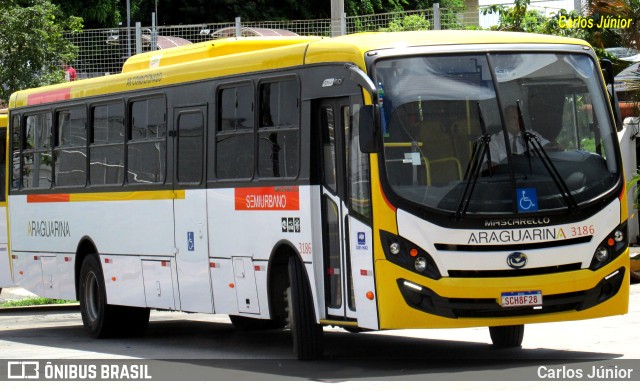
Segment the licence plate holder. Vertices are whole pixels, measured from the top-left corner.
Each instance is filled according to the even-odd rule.
[[[512,307],[533,307],[542,306],[542,292],[539,290],[535,291],[528,291],[506,292],[501,292],[501,298],[500,305],[505,308]]]

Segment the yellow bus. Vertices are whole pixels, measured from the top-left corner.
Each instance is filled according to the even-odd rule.
[[[8,205],[13,282],[41,296],[79,300],[84,327],[92,337],[142,333],[148,325],[150,309],[227,314],[238,328],[291,328],[296,358],[311,359],[323,355],[323,326],[339,326],[351,330],[488,327],[493,344],[500,347],[521,346],[525,324],[586,319],[627,313],[629,289],[629,263],[625,185],[613,111],[595,53],[584,41],[560,37],[498,32],[436,31],[358,34],[335,38],[281,37],[228,39],[138,55],[128,60],[121,74],[16,92],[10,98],[11,175]]]
[[[7,204],[6,201],[6,160],[7,146],[6,141],[7,139],[8,109],[0,109],[0,196],[0,213],[3,217],[0,220],[0,293],[3,287],[8,287],[12,285],[11,271],[9,267],[7,230],[6,209]]]

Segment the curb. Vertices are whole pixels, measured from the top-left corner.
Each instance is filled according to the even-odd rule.
[[[68,304],[58,304],[40,305],[32,306],[10,307],[0,307],[0,316],[7,314],[17,313],[38,312],[67,312],[71,313],[79,311],[79,303],[72,303]]]

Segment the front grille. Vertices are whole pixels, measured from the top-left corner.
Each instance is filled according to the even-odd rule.
[[[562,265],[536,268],[520,269],[490,270],[449,270],[448,273],[449,277],[462,278],[484,278],[507,277],[532,276],[537,275],[544,275],[571,271],[580,270],[581,268],[581,263],[574,263]]]

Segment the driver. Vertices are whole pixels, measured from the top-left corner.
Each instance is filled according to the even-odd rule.
[[[511,151],[512,154],[522,154],[527,151],[526,142],[519,127],[518,110],[516,106],[512,105],[505,108],[504,114]],[[505,160],[507,157],[507,149],[505,143],[505,138],[501,131],[492,135],[489,145],[492,165]],[[534,130],[527,131],[538,137],[541,145],[546,149],[552,146],[557,149],[557,143],[552,143]]]

